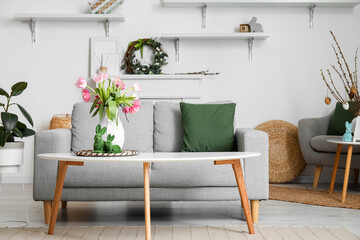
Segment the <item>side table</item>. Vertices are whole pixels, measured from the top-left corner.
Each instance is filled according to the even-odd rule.
[[[333,192],[338,165],[341,153],[342,146],[344,145],[348,145],[347,157],[346,162],[345,172],[343,184],[343,189],[341,198],[341,202],[345,203],[347,190],[351,163],[353,148],[354,145],[360,145],[360,142],[345,142],[341,140],[336,140],[330,139],[326,142],[333,143],[338,144],[338,145],[335,158],[334,163],[331,181],[330,185],[329,194],[331,195]]]

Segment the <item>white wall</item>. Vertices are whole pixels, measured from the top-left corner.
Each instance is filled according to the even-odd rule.
[[[255,15],[266,31],[273,35],[265,41],[254,41],[254,62],[247,62],[247,41],[181,41],[181,62],[174,62],[174,42],[164,42],[165,48],[169,55],[169,65],[164,68],[164,72],[189,72],[209,69],[214,72],[222,72],[219,76],[204,81],[203,86],[204,101],[230,99],[237,103],[237,122],[239,126],[253,127],[267,120],[279,119],[288,121],[296,125],[299,119],[306,117],[318,117],[327,114],[334,106],[333,102],[330,107],[323,104],[326,90],[319,73],[319,69],[328,67],[330,63],[336,63],[332,52],[330,30],[335,32],[350,62],[352,62],[354,51],[360,44],[360,6],[353,9],[330,9],[316,8],[314,30],[309,30],[309,16],[307,8],[208,8],[207,32],[234,32],[240,23],[246,23]],[[8,90],[14,82],[22,80],[29,82],[28,90],[17,99],[30,112],[34,119],[36,132],[47,129],[52,116],[57,113],[71,113],[73,103],[81,100],[79,89],[73,86],[79,76],[87,76],[89,71],[89,37],[105,36],[103,23],[41,22],[37,24],[38,43],[32,44],[29,24],[12,20],[13,13],[72,13],[87,12],[87,0],[38,0],[34,1],[14,0],[0,2],[0,63],[1,69],[0,86]],[[202,32],[200,8],[162,8],[159,0],[126,0],[121,10],[126,16],[126,22],[111,24],[111,37],[122,37],[124,49],[130,41],[146,37],[155,37],[164,32]],[[26,139],[24,174],[27,181],[32,181],[33,159],[33,137]],[[5,181],[17,181],[18,176],[6,176]]]

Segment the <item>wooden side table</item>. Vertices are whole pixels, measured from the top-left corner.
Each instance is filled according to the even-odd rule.
[[[345,142],[341,140],[330,140],[330,139],[326,141],[328,142],[338,144],[338,145],[335,158],[334,163],[331,181],[330,185],[329,194],[331,195],[333,192],[338,165],[341,153],[342,146],[344,145],[348,145],[347,159],[346,162],[345,172],[343,184],[343,189],[341,198],[341,202],[345,203],[347,190],[351,163],[353,148],[354,145],[360,145],[360,142]]]

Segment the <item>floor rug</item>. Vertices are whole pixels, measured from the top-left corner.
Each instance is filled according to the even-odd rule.
[[[296,240],[311,240],[315,239],[328,240],[356,240],[360,239],[345,228],[341,227],[291,227],[259,226],[255,226],[256,235],[248,235],[246,226],[152,226],[152,239],[155,240],[246,240],[273,240],[277,239]],[[0,229],[0,240],[6,240],[10,239],[13,240],[17,239],[26,240],[53,240],[57,239],[66,240],[76,240],[80,239],[85,240],[145,240],[145,232],[144,227],[59,227],[54,230],[54,235],[50,236],[46,234],[47,228],[4,228]]]
[[[277,200],[291,202],[307,204],[323,206],[334,207],[347,208],[356,209],[360,209],[360,194],[346,194],[346,202],[344,203],[341,202],[341,192],[335,192],[330,196],[328,191],[307,189],[299,188],[294,188],[275,186],[270,185],[269,194],[269,199],[273,200]]]

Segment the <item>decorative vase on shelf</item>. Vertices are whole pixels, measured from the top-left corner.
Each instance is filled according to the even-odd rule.
[[[107,140],[107,136],[110,134],[115,136],[115,138],[112,143],[115,145],[119,145],[123,150],[123,147],[125,139],[125,134],[123,126],[119,115],[118,118],[118,124],[114,121],[110,120],[106,114],[104,114],[104,116],[100,121],[99,123],[102,128],[106,126],[107,130],[103,137],[104,142],[108,141]]]

